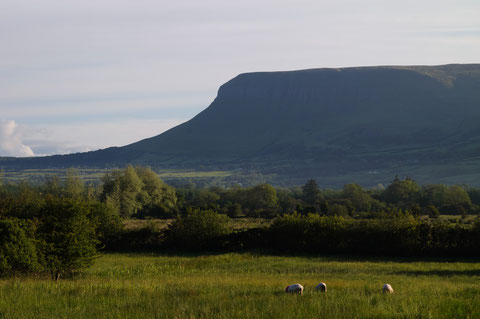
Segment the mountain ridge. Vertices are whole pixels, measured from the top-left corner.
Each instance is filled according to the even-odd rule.
[[[220,87],[217,96],[209,106],[193,118],[159,135],[126,146],[85,153],[42,158],[0,160],[0,166],[7,167],[11,164],[24,167],[48,165],[81,166],[121,166],[130,163],[166,168],[179,168],[233,169],[246,168],[270,174],[282,175],[293,180],[310,177],[335,183],[358,182],[362,184],[373,184],[398,173],[417,172],[423,182],[433,182],[445,177],[435,172],[435,166],[451,169],[449,182],[461,182],[468,166],[473,175],[466,179],[471,180],[480,166],[480,110],[480,64],[450,64],[438,66],[387,66],[311,69],[292,71],[258,72],[240,74]],[[470,164],[462,166],[462,161]]]

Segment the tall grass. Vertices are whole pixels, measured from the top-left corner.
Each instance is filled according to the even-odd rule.
[[[264,256],[250,254],[229,254],[194,256],[175,256],[127,254],[107,254],[81,277],[71,280],[52,281],[46,278],[17,278],[0,280],[0,318],[230,318],[480,318],[480,263],[400,260],[325,258]],[[284,294],[285,286],[298,282],[305,286],[304,296]],[[396,293],[382,296],[381,289],[384,283],[391,283]],[[320,280],[328,284],[328,292],[324,294],[313,290]]]

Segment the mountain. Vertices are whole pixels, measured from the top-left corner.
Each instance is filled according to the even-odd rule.
[[[318,69],[282,72],[264,72],[241,74],[220,87],[217,97],[210,106],[189,121],[157,136],[122,147],[69,155],[21,159],[4,158],[0,160],[0,166],[7,168],[67,167],[72,166],[93,167],[120,166],[130,163],[166,168],[237,169],[255,170],[267,174],[276,174],[295,183],[314,177],[321,185],[339,185],[343,183],[354,182],[366,185],[390,181],[396,174],[410,176],[422,182],[466,183],[474,185],[480,182],[480,64],[465,65],[421,66],[394,66]]]

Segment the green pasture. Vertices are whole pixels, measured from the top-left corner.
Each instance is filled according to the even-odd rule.
[[[62,179],[66,177],[68,169],[24,169],[26,170],[6,171],[3,172],[4,176],[3,177],[6,182],[16,183],[20,182],[39,183],[44,183],[48,177],[56,176]],[[79,177],[85,182],[91,182],[95,183],[99,182],[102,177],[110,170],[108,169],[78,169],[76,171]]]
[[[461,262],[378,259],[365,260],[336,257],[285,257],[230,253],[217,255],[183,256],[124,254],[108,254],[98,259],[95,265],[80,277],[55,282],[47,278],[26,278],[0,279],[0,318],[219,318],[480,318],[480,263],[469,261]],[[305,286],[304,296],[289,295],[284,292],[286,285],[300,283]],[[390,295],[382,295],[381,290],[383,283],[390,283],[396,291]],[[328,293],[315,292],[314,287],[320,281],[327,282]]]
[[[3,172],[3,177],[6,182],[16,183],[21,182],[43,183],[50,176],[57,176],[61,179],[66,177],[68,169],[24,169],[26,170],[6,171]],[[224,178],[232,175],[234,173],[230,171],[203,171],[181,170],[156,170],[159,177],[165,180],[172,179],[186,179],[193,178],[191,179],[214,178]],[[75,169],[81,179],[86,182],[99,183],[102,177],[108,172],[113,169]]]
[[[128,231],[133,230],[137,230],[148,227],[149,227],[151,224],[156,231],[161,231],[167,229],[170,224],[175,220],[173,219],[126,219],[123,223],[124,229]],[[240,230],[245,230],[253,228],[267,227],[272,223],[272,219],[243,217],[241,218],[230,219],[230,225],[233,231]]]

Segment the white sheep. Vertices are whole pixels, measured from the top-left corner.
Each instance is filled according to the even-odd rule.
[[[390,284],[384,284],[382,289],[382,293],[393,293],[394,291]]]
[[[318,291],[325,292],[327,291],[327,287],[325,283],[324,282],[320,282],[316,287],[315,289]]]
[[[304,287],[300,284],[294,284],[286,287],[285,291],[288,293],[297,293],[301,295],[303,295],[303,293]]]

